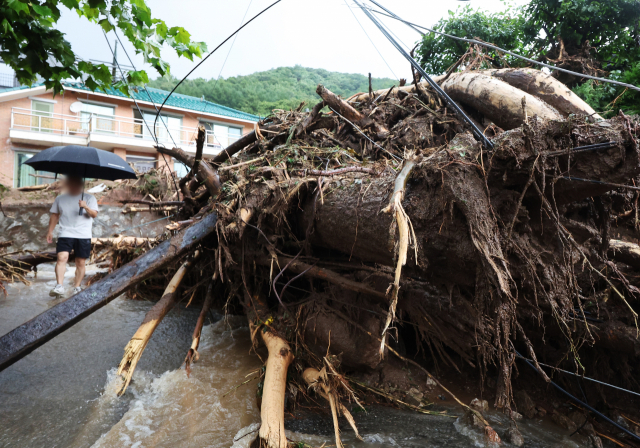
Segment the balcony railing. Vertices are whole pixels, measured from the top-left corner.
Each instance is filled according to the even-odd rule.
[[[81,136],[88,137],[94,133],[113,136],[154,141],[154,137],[150,133],[154,131],[153,122],[146,122],[141,119],[132,119],[85,113],[78,115],[67,115],[35,111],[27,109],[12,108],[11,121],[11,129],[58,135]],[[197,128],[165,126],[160,120],[154,130],[160,144],[171,145],[176,144],[182,147],[195,146],[195,138],[197,134]],[[240,138],[240,136],[226,133],[207,131],[205,142],[206,147],[216,149],[223,149]]]

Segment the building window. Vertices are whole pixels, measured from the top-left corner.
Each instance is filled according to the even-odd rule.
[[[15,165],[14,184],[15,188],[52,183],[54,175],[52,173],[40,171],[35,171],[32,167],[23,164],[34,155],[33,153],[23,152],[15,152]]]
[[[182,140],[182,118],[178,117],[161,114],[158,118],[155,133],[159,142],[175,142],[178,146]],[[136,110],[134,110],[134,117],[137,121],[137,132],[136,137],[142,138],[150,140],[154,140],[154,136],[149,132],[153,132],[155,122],[156,124],[156,112],[150,112],[142,111],[142,115]]]
[[[177,178],[182,178],[188,174],[189,170],[189,168],[184,164],[178,160],[174,158],[173,161],[174,171],[176,174]]]
[[[83,103],[81,112],[82,130],[87,131],[106,133],[115,133],[116,129],[116,123],[114,119],[115,113],[115,108],[110,106],[99,105],[88,103]]]
[[[199,124],[205,127],[207,133],[206,138],[206,142],[207,146],[211,146],[223,149],[238,140],[242,135],[242,128],[224,125],[203,121]]]
[[[54,104],[49,102],[32,100],[31,107],[32,111],[31,120],[31,127],[33,131],[42,132],[54,132],[54,127],[53,110]]]
[[[132,165],[139,172],[147,172],[156,167],[156,159],[152,157],[134,156],[127,156],[126,161]]]

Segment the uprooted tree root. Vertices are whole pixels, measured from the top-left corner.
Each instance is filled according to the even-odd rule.
[[[500,71],[452,75],[442,84],[495,143],[492,150],[482,147],[431,90],[422,84],[357,96],[348,104],[319,85],[320,102],[309,113],[279,110],[212,160],[201,159],[203,138],[199,138],[195,159],[180,149],[158,148],[194,169],[179,183],[184,205],[171,229],[180,230],[214,211],[217,215],[216,232],[203,246],[189,283],[190,296],[208,291],[205,307],[216,301],[229,312],[247,313],[255,345],[262,341],[268,352],[262,399],[262,427],[256,443],[271,447],[286,447],[284,432],[284,393],[306,397],[309,384],[330,404],[335,421],[342,411],[341,402],[358,400],[344,374],[373,372],[394,356],[431,376],[425,363],[441,363],[454,370],[471,369],[482,375],[497,375],[495,406],[509,411],[513,405],[513,376],[517,351],[533,359],[568,368],[623,387],[637,388],[640,348],[637,323],[640,250],[636,244],[638,228],[638,191],[620,186],[633,184],[640,173],[637,121],[622,115],[599,123],[584,115],[589,107],[571,95],[569,103],[559,100],[560,87],[547,88],[520,90],[522,79],[547,79],[530,71],[520,73]],[[186,360],[188,369],[196,361],[202,315]],[[572,153],[570,148],[608,142],[603,148]],[[410,353],[402,350],[406,337],[415,337],[417,349]],[[495,434],[479,413],[473,411],[487,434]],[[629,406],[619,399],[614,406]]]

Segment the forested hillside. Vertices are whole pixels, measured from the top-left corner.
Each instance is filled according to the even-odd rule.
[[[200,97],[204,95],[205,99],[233,108],[263,116],[270,114],[273,109],[288,109],[297,107],[302,101],[307,101],[311,106],[318,102],[318,97],[315,92],[317,85],[322,84],[332,91],[343,96],[347,96],[368,90],[368,77],[363,75],[333,72],[322,69],[316,69],[297,66],[293,67],[282,67],[249,75],[226,78],[222,78],[216,83],[215,79],[206,79],[200,78],[186,81],[177,89],[177,93]],[[149,86],[171,91],[178,81],[174,78],[159,78],[150,82]],[[398,82],[388,78],[373,78],[373,90],[389,87]]]

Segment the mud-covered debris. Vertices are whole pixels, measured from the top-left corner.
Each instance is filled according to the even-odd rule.
[[[535,404],[526,391],[522,390],[516,391],[515,397],[515,401],[518,411],[522,413],[526,418],[531,419],[536,418],[537,412]]]
[[[481,412],[485,412],[489,410],[489,405],[487,400],[482,400],[478,398],[474,398],[470,403],[470,407],[476,410]]]
[[[568,417],[562,414],[555,410],[551,415],[551,420],[559,426],[572,432],[575,432],[578,428],[575,422]]]
[[[509,443],[517,447],[523,446],[525,442],[524,438],[519,430],[517,426],[514,422],[511,422],[509,428],[504,435],[504,439]]]

